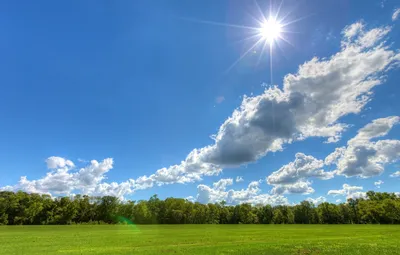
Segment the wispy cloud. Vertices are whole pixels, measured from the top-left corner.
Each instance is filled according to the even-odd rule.
[[[244,180],[242,176],[237,176],[236,179],[236,183],[243,182]]]
[[[391,177],[400,177],[400,171],[398,171],[394,172],[394,173],[389,176]]]
[[[400,15],[400,8],[398,8],[394,10],[392,17],[392,21],[396,21],[399,17]]]
[[[377,180],[379,181],[374,182],[375,187],[379,189],[384,182],[381,180]]]

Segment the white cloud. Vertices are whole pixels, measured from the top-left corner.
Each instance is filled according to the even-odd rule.
[[[400,117],[396,116],[391,116],[389,117],[376,119],[362,128],[358,131],[357,135],[348,142],[349,144],[356,145],[361,144],[365,142],[369,142],[372,138],[382,137],[388,134],[388,132],[392,129],[394,125],[398,124],[400,120]]]
[[[121,198],[125,195],[133,192],[134,180],[129,180],[119,184],[114,182],[110,183],[103,182],[106,173],[113,168],[113,159],[107,158],[100,162],[93,160],[85,167],[75,172],[70,171],[75,167],[73,162],[64,158],[52,156],[47,159],[46,162],[48,167],[51,171],[46,173],[45,177],[35,180],[28,180],[26,176],[22,176],[17,184],[13,186],[7,186],[0,189],[14,191],[20,190],[32,193],[66,195],[74,194],[71,192],[93,195],[112,195]]]
[[[335,142],[339,140],[343,131],[347,128],[347,124],[337,122],[340,118],[346,115],[359,113],[371,98],[371,90],[384,81],[383,76],[384,72],[399,62],[400,55],[381,42],[390,29],[386,27],[365,30],[365,24],[357,23],[345,28],[342,47],[341,51],[327,59],[314,58],[300,66],[298,72],[294,74],[289,74],[284,77],[283,88],[273,87],[266,89],[260,96],[244,96],[241,105],[221,126],[216,135],[212,136],[216,143],[199,149],[195,149],[179,164],[157,170],[154,175],[138,177],[136,185],[146,179],[146,183],[136,188],[143,188],[166,184],[195,182],[201,180],[203,175],[217,175],[221,172],[223,167],[240,165],[255,161],[269,152],[282,150],[284,144],[304,139],[308,137],[326,137],[328,142]],[[311,192],[313,188],[307,187],[306,181],[286,188],[284,192],[299,190],[301,186],[305,192]],[[282,190],[281,186],[275,190]]]
[[[355,192],[350,195],[346,197],[348,198],[346,199],[353,198],[351,199],[365,198],[363,199],[367,198],[366,192]]]
[[[339,147],[335,149],[335,151],[330,154],[325,158],[324,163],[326,165],[337,164],[339,158],[340,159],[342,157],[346,150],[346,147]]]
[[[133,192],[134,182],[135,181],[131,179],[129,180],[124,182],[118,183],[114,182],[108,183],[104,182],[98,183],[94,189],[89,192],[85,192],[92,195],[101,196],[113,196],[117,197],[122,200],[124,200],[126,195],[134,193]]]
[[[343,29],[342,33],[344,36],[344,40],[350,40],[362,33],[364,28],[364,24],[361,22],[357,22],[352,24],[348,26],[347,26]]]
[[[398,18],[400,14],[400,8],[398,8],[394,10],[392,17],[392,21],[396,21]]]
[[[341,199],[337,199],[335,202],[337,203],[341,203],[343,201]]]
[[[299,194],[309,194],[314,193],[315,190],[310,186],[312,182],[304,181],[300,181],[290,184],[280,184],[274,185],[274,186],[271,191],[272,194],[278,194],[276,195],[284,194],[288,194],[292,193]]]
[[[187,200],[191,202],[195,202],[196,200],[193,196],[189,196],[185,198]]]
[[[328,191],[328,195],[334,195],[332,196],[341,195],[347,195],[364,189],[363,188],[362,186],[352,186],[347,184],[343,184],[343,189],[339,190],[330,190]]]
[[[345,32],[348,36],[344,39],[347,43],[343,49],[329,59],[322,59],[314,58],[300,66],[297,74],[287,74],[284,79],[283,90],[273,87],[266,90],[259,96],[249,97],[245,96],[241,105],[221,127],[215,137],[215,144],[201,149],[201,157],[204,161],[220,165],[238,165],[254,161],[268,152],[282,149],[282,144],[312,136],[328,137],[332,142],[338,140],[342,131],[346,128],[347,124],[337,123],[339,118],[351,113],[359,113],[370,99],[370,90],[383,82],[381,73],[399,60],[399,55],[380,43],[389,31],[389,28],[377,28],[364,32],[364,26],[358,25],[354,32]]]
[[[233,179],[220,179],[220,180],[214,183],[213,184],[213,188],[217,190],[226,190],[226,187],[232,185],[233,183]]]
[[[294,161],[286,165],[282,166],[279,170],[274,172],[266,179],[269,184],[283,184],[294,183],[300,180],[303,180],[310,177],[315,177],[321,179],[328,179],[333,178],[333,173],[323,171],[324,164],[322,160],[318,160],[311,156],[306,155],[302,153],[296,153]]]
[[[178,178],[168,182],[184,182],[198,179],[209,171],[219,173],[223,167],[240,165],[255,161],[269,152],[282,150],[284,144],[304,139],[308,137],[326,137],[328,142],[335,142],[340,139],[342,132],[347,128],[348,124],[337,122],[340,118],[349,114],[358,114],[371,99],[371,90],[384,82],[383,73],[400,61],[400,55],[391,49],[383,43],[386,34],[391,30],[387,27],[382,27],[369,30],[365,30],[365,25],[361,23],[356,23],[344,29],[343,46],[341,51],[326,59],[314,58],[300,66],[298,72],[294,74],[288,74],[284,77],[283,88],[273,87],[267,89],[259,96],[244,96],[241,105],[221,126],[217,134],[213,136],[214,144],[191,151],[196,157],[192,164],[203,164],[202,169],[193,175],[198,178],[193,178],[183,181],[191,171],[187,169],[185,160],[179,165],[165,168],[165,173],[169,176],[178,176]]]
[[[363,188],[362,186],[352,186],[347,184],[343,184],[342,189],[338,190],[330,190],[328,191],[328,195],[332,195],[335,196],[339,195],[342,196],[346,196],[346,199],[353,198],[353,199],[360,198],[364,198],[366,197],[366,193],[360,191],[364,189]]]
[[[106,159],[105,159],[101,162],[100,163],[95,160],[92,160],[89,165],[85,167],[80,169],[78,173],[73,176],[77,179],[77,189],[88,190],[89,193],[94,188],[105,178],[105,174],[110,170],[113,168],[113,159],[109,158],[108,158]]]
[[[376,188],[380,188],[380,187],[384,182],[381,180],[377,180],[379,181],[374,182],[374,184]]]
[[[222,170],[222,168],[216,165],[202,161],[200,158],[200,150],[194,149],[187,157],[187,158],[178,165],[174,165],[167,168],[162,168],[156,171],[155,173],[148,176],[141,176],[135,181],[136,185],[136,189],[145,189],[153,187],[155,185],[161,186],[161,185],[178,183],[182,184],[187,183],[191,183],[202,180],[203,175],[207,176],[218,175]]]
[[[260,204],[270,204],[274,205],[283,204],[288,204],[288,200],[285,197],[278,195],[260,194],[261,192],[258,181],[254,181],[250,183],[246,189],[236,190],[226,190],[226,186],[220,186],[221,181],[218,182],[214,183],[212,187],[202,184],[198,185],[197,190],[197,194],[196,201],[203,203],[213,203],[218,202],[225,201],[229,204],[239,204],[243,203]],[[224,183],[225,181],[221,182]]]
[[[236,182],[239,183],[239,182],[243,182],[244,180],[242,176],[237,176],[236,178]]]
[[[322,196],[316,198],[315,199],[311,198],[307,198],[306,201],[308,201],[314,204],[314,205],[318,205],[322,203],[326,202],[326,198]]]
[[[394,173],[389,176],[391,177],[400,177],[400,171],[398,171],[394,172]]]
[[[272,190],[272,194],[297,193],[302,193],[307,194],[315,192],[310,186],[310,182],[307,181],[307,179],[313,177],[325,180],[328,179],[333,178],[334,175],[333,172],[325,172],[322,168],[324,165],[323,161],[315,158],[311,156],[306,155],[302,153],[296,153],[294,161],[287,164],[283,166],[278,170],[274,172],[269,176],[267,178],[267,183],[275,186]]]
[[[74,163],[71,161],[64,158],[55,156],[51,156],[45,161],[49,169],[59,169],[61,168],[66,169],[70,169],[74,168]]]
[[[0,187],[0,191],[14,191],[14,187],[9,185],[2,187]]]
[[[335,164],[337,167],[336,174],[347,176],[345,177],[357,176],[365,178],[381,174],[384,170],[385,165],[392,163],[400,159],[400,140],[384,140],[372,141],[372,139],[381,137],[387,135],[394,125],[398,124],[400,120],[399,116],[389,116],[391,117],[376,119],[359,130],[356,136],[347,142],[347,147],[342,147],[338,148],[332,153],[326,157],[325,164]]]

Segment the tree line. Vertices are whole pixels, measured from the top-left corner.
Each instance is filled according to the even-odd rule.
[[[326,202],[316,205],[308,201],[304,201],[296,205],[280,205],[276,206],[243,204],[237,205],[228,205],[224,202],[204,204],[179,198],[169,198],[162,200],[155,195],[148,200],[132,201],[121,201],[117,198],[112,196],[94,197],[77,195],[72,198],[68,197],[53,198],[49,195],[31,194],[20,191],[16,193],[3,190],[0,194],[0,225],[39,225],[62,224],[112,224],[123,223],[146,224],[368,224],[400,224],[400,199],[395,193],[384,193],[370,191],[366,193],[366,198],[349,199],[346,203],[336,204]]]

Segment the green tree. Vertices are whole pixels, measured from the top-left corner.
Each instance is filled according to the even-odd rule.
[[[308,201],[304,201],[294,206],[279,206],[242,204],[236,205],[228,205],[223,201],[219,203],[209,204],[194,203],[182,198],[169,198],[162,200],[155,195],[148,200],[134,201],[121,201],[112,196],[94,197],[77,195],[73,198],[65,197],[54,198],[46,194],[31,194],[20,191],[16,192],[0,191],[0,225],[45,224],[100,223],[116,223],[122,221],[130,221],[141,224],[248,224],[290,224],[294,223],[303,224],[353,224],[357,223],[386,224],[400,224],[400,199],[395,193],[367,192],[367,198],[350,199],[345,203],[337,204],[323,203],[316,207]]]
[[[274,224],[283,224],[284,222],[284,217],[280,209],[279,208],[276,208],[275,210],[274,208],[272,221]]]

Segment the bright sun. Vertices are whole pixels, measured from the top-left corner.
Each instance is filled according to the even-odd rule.
[[[274,19],[270,18],[263,23],[260,29],[260,35],[267,41],[271,43],[275,40],[280,37],[280,36],[282,25]]]

